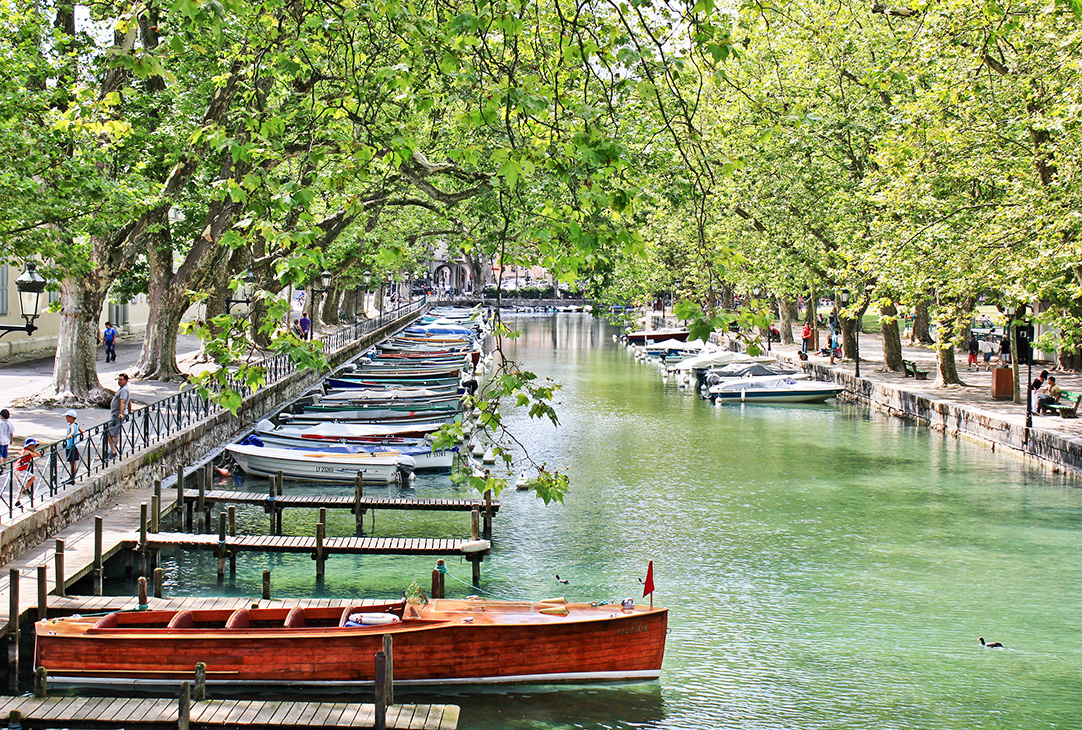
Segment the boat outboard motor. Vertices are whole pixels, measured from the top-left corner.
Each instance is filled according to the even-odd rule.
[[[281,412],[278,417],[279,422],[283,424],[288,424],[293,421],[292,414],[287,413],[285,412]]]

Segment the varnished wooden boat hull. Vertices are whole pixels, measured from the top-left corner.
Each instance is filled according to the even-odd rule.
[[[47,669],[50,681],[87,681],[122,678],[157,683],[191,680],[197,662],[206,663],[208,682],[301,685],[365,684],[373,682],[375,652],[381,650],[383,634],[392,634],[395,683],[423,684],[540,682],[658,678],[663,657],[668,611],[638,607],[628,612],[617,606],[592,607],[586,604],[568,604],[569,616],[550,616],[538,612],[545,604],[437,600],[424,610],[421,619],[408,619],[400,624],[354,628],[247,628],[134,629],[123,627],[87,630],[95,619],[66,619],[38,622],[34,663]],[[284,619],[286,609],[252,610],[252,616],[278,611]],[[223,626],[229,612],[217,611]],[[340,609],[306,609],[309,614]]]

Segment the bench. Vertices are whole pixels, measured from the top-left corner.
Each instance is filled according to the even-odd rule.
[[[1077,411],[1079,405],[1082,400],[1082,393],[1065,392],[1061,393],[1060,402],[1055,404],[1047,404],[1043,408],[1056,412],[1062,418],[1078,418]]]
[[[910,377],[911,375],[917,380],[926,380],[929,373],[929,371],[920,369],[917,367],[915,362],[907,360],[903,360],[904,377]]]

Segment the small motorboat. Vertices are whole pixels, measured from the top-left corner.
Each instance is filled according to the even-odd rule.
[[[820,403],[839,394],[845,390],[844,386],[830,383],[808,380],[799,380],[793,377],[783,375],[775,376],[743,378],[722,383],[709,389],[710,397],[717,402],[758,403]]]
[[[628,344],[637,345],[644,345],[651,342],[667,340],[672,339],[682,341],[687,340],[691,332],[686,329],[658,329],[660,330],[642,331],[631,332],[626,334],[626,340]]]
[[[288,478],[306,481],[324,481],[352,483],[358,473],[365,482],[384,484],[400,481],[402,472],[409,473],[416,467],[413,457],[395,452],[375,454],[365,452],[350,454],[298,451],[293,449],[234,444],[229,444],[226,450],[242,470],[249,475],[270,476],[280,471]]]
[[[419,443],[362,443],[342,444],[304,438],[303,432],[293,436],[279,433],[253,434],[241,443],[249,445],[288,449],[311,452],[349,454],[362,453],[395,455],[402,454],[410,457],[415,461],[415,471],[447,470],[452,468],[455,452],[451,450],[433,451],[431,444]]]
[[[392,636],[395,685],[526,683],[657,680],[664,655],[668,609],[632,605],[630,600],[617,604],[437,599],[427,603],[415,600],[349,607],[258,608],[116,612],[101,616],[74,616],[41,620],[35,626],[35,666],[46,669],[50,682],[87,684],[174,685],[191,676],[197,663],[205,663],[207,684],[240,686],[343,687],[372,685],[375,672],[375,653],[382,650],[384,634]]]

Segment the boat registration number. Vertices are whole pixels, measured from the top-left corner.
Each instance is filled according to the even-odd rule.
[[[648,624],[641,624],[620,628],[616,631],[617,635],[624,635],[642,632],[648,630]]]

